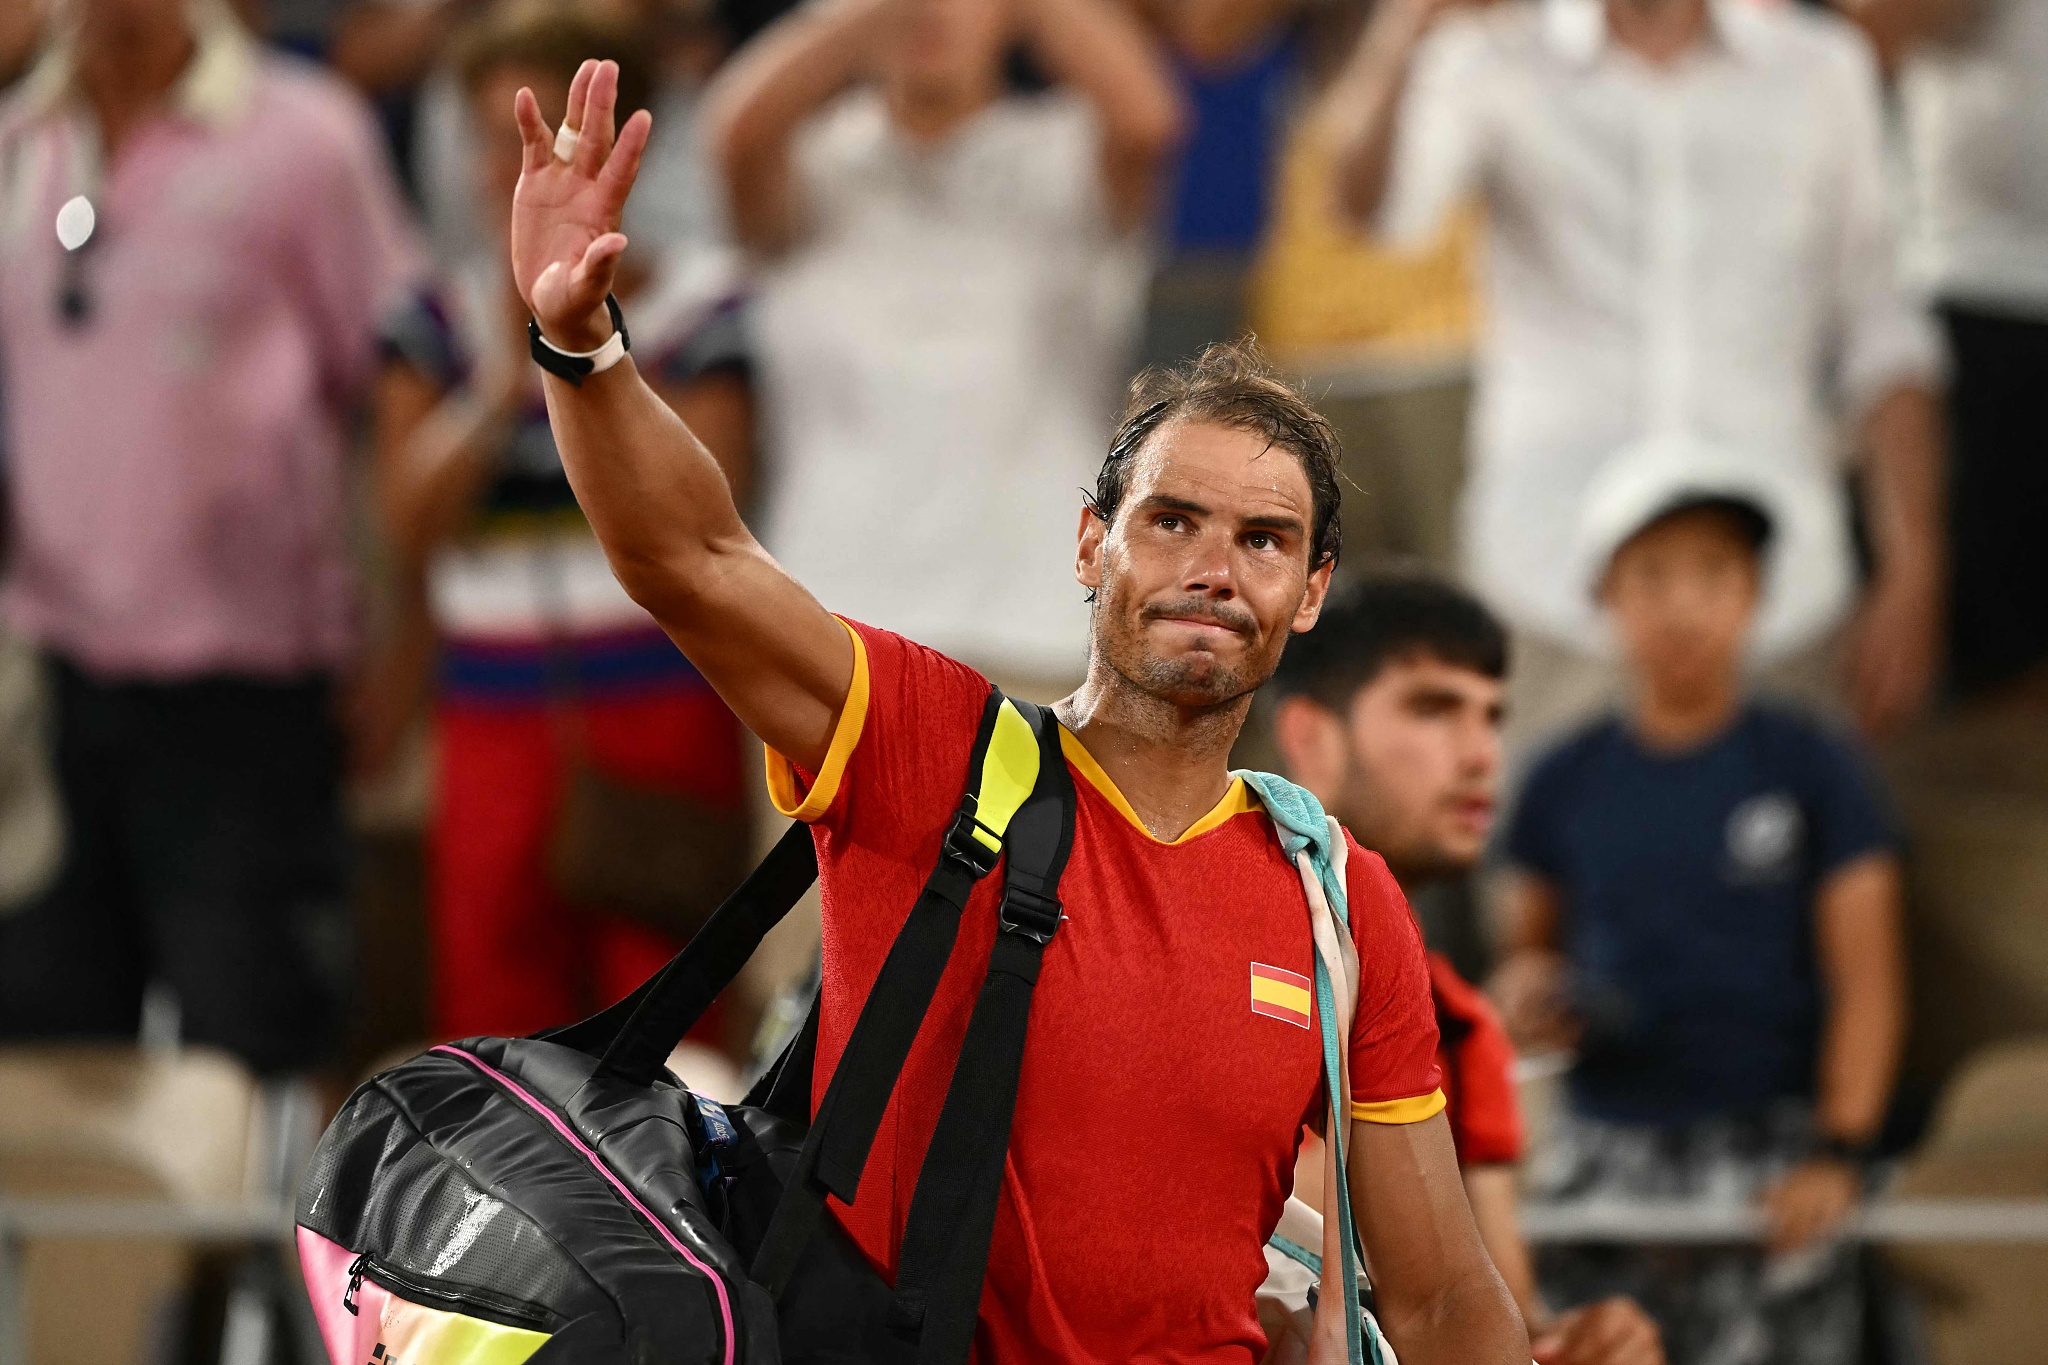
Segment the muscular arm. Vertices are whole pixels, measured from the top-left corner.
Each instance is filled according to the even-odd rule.
[[[740,717],[765,742],[807,768],[821,765],[853,675],[853,646],[842,627],[766,554],[741,520],[727,478],[710,450],[638,374],[630,357],[576,387],[550,375],[544,383],[553,430],[570,482],[621,584],[658,622]],[[530,92],[521,91],[515,108],[525,145],[525,164],[515,201],[512,238],[514,276],[547,337],[564,350],[583,352],[601,345],[612,329],[603,305],[626,239],[616,230],[652,121],[642,110],[613,139],[616,66],[586,62],[572,86],[565,122],[582,136],[573,164],[553,157],[553,139]]]
[[[791,182],[791,153],[797,130],[821,106],[848,86],[869,66],[881,28],[901,0],[833,0],[794,9],[752,40],[729,61],[706,93],[708,142],[726,186],[735,228],[742,241],[758,252],[771,253],[787,248],[797,229]]]
[[[1375,1289],[1381,1323],[1400,1358],[1411,1365],[1522,1365],[1530,1359],[1529,1342],[1513,1300],[1487,1255],[1461,1183],[1447,1119],[1441,1113],[1425,1122],[1407,1124],[1352,1123],[1347,1179]]]
[[[1181,135],[1185,120],[1181,99],[1152,39],[1127,10],[1101,0],[1023,0],[1023,28],[1032,49],[1050,76],[1078,91],[1095,106],[1102,126],[1104,187],[1117,225],[1125,230],[1139,225],[1151,210],[1164,160]]]

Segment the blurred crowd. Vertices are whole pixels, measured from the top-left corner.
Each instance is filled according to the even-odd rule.
[[[1547,1195],[1763,1200],[1769,1250],[1660,1257],[1487,1239],[1531,1321],[1569,1332],[1541,1306],[1635,1300],[1678,1362],[1874,1360],[1869,1264],[1829,1239],[1872,1180],[1919,1139],[1941,1089],[1977,1049],[2048,1030],[2048,534],[2048,0],[1154,0],[13,0],[0,16],[0,1040],[169,1038],[230,1053],[256,1074],[357,1078],[379,1055],[434,1037],[533,1032],[613,1001],[668,959],[767,845],[757,744],[611,575],[558,458],[503,244],[522,157],[512,98],[526,86],[553,127],[584,58],[617,61],[621,106],[655,115],[617,294],[639,370],[719,460],[768,549],[832,609],[932,644],[1023,697],[1052,701],[1078,682],[1089,614],[1063,559],[1132,373],[1250,332],[1341,433],[1346,477],[1341,603],[1296,649],[1242,758],[1298,776],[1390,861],[1441,960],[1440,1022],[1493,1068],[1559,1058],[1569,1074],[1542,1132],[1468,1106],[1459,1155]],[[698,1030],[694,1063],[729,1087],[758,1060],[815,957],[815,933],[761,964]]]

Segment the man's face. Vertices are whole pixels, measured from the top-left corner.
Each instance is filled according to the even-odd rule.
[[[1380,853],[1401,880],[1424,880],[1468,871],[1482,855],[1493,825],[1502,759],[1500,735],[1504,689],[1501,680],[1418,651],[1392,660],[1353,694],[1347,713],[1337,717],[1308,697],[1290,697],[1276,719],[1277,736],[1291,775],[1316,792],[1364,845]]]
[[[948,98],[987,87],[1000,77],[1001,63],[1014,34],[1013,0],[902,0],[883,39],[881,58],[884,82],[919,98]]]
[[[1095,656],[1142,691],[1184,708],[1212,707],[1247,695],[1270,676],[1290,634],[1313,626],[1327,589],[1331,565],[1309,570],[1312,496],[1299,458],[1250,431],[1191,421],[1161,426],[1134,459],[1122,504],[1109,525],[1083,512],[1076,577],[1098,593],[1091,650]]]
[[[1760,593],[1758,555],[1724,513],[1701,508],[1658,520],[1623,544],[1613,556],[1601,593],[1624,649],[1642,683],[1660,695],[1677,700],[1709,696],[1730,686],[1739,676],[1742,651]]]

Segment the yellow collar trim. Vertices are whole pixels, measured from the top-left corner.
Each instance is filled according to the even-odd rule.
[[[1213,830],[1235,816],[1262,809],[1254,793],[1240,778],[1233,778],[1230,786],[1219,803],[1174,840],[1163,840],[1152,834],[1123,794],[1075,734],[1062,725],[1060,739],[1064,755],[1079,772],[1129,823],[1153,842],[1170,846],[1186,843]]]

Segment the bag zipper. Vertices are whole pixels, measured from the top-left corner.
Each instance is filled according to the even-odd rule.
[[[468,1286],[457,1289],[430,1282],[375,1262],[366,1253],[358,1255],[348,1268],[349,1279],[341,1304],[352,1316],[361,1313],[357,1295],[365,1279],[409,1301],[460,1315],[478,1318],[505,1326],[552,1333],[560,1325],[560,1315],[537,1305]]]

